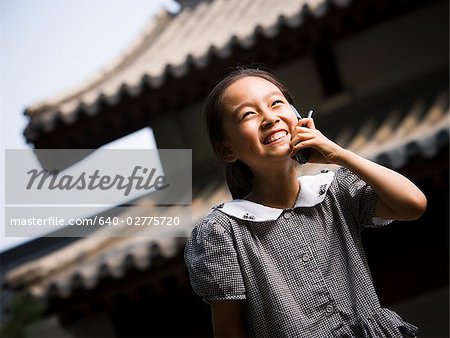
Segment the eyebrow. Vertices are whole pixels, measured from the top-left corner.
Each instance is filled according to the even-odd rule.
[[[233,115],[237,114],[242,108],[246,106],[250,106],[252,105],[250,102],[246,101],[238,105],[233,111]],[[277,95],[284,95],[279,91],[272,91],[263,96],[263,100],[266,100],[271,97]]]

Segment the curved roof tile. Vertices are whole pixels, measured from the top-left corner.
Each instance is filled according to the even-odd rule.
[[[91,116],[98,112],[97,106],[102,96],[108,104],[113,105],[120,100],[121,89],[132,96],[139,95],[145,82],[155,89],[162,86],[169,72],[176,77],[183,77],[188,71],[191,63],[200,68],[207,66],[211,55],[215,54],[222,58],[230,57],[232,45],[237,44],[243,48],[250,48],[255,42],[255,36],[259,33],[270,38],[278,34],[282,25],[293,27],[301,25],[305,15],[320,17],[326,13],[331,4],[338,6],[346,6],[351,0],[217,0],[209,2],[204,2],[193,8],[185,8],[176,15],[172,15],[164,10],[160,11],[157,16],[150,21],[143,32],[119,58],[93,76],[90,80],[57,96],[32,105],[25,110],[36,127],[42,126],[48,132],[55,128],[55,115],[60,115],[63,122],[69,124],[75,122],[78,109],[87,110]],[[27,134],[31,140],[33,135]]]
[[[36,296],[46,296],[69,297],[76,287],[93,288],[104,278],[120,278],[125,275],[127,268],[146,269],[159,257],[163,259],[169,258],[181,252],[185,240],[182,236],[188,236],[191,228],[187,226],[174,235],[182,237],[165,236],[160,231],[153,232],[151,237],[117,237],[121,234],[109,233],[110,237],[88,237],[39,259],[29,262],[10,271],[6,277],[7,286],[14,288],[25,288]],[[357,133],[353,135],[351,131],[344,130],[334,138],[340,144],[362,155],[394,168],[400,168],[411,158],[418,155],[428,158],[432,157],[448,143],[450,121],[448,88],[436,93],[429,101],[420,96],[408,107],[401,109],[395,107],[380,121],[368,120],[363,125],[351,128]],[[208,212],[210,206],[228,200],[230,196],[225,186],[212,183],[200,191],[192,201],[193,219],[199,219]],[[130,209],[125,214],[133,214],[137,212]]]

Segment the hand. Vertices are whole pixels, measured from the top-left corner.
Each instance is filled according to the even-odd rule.
[[[408,220],[414,220],[420,217],[424,212],[427,204],[427,200],[425,196],[418,187],[402,175],[358,155],[341,147],[328,139],[319,131],[315,128],[313,120],[309,118],[300,120],[292,132],[291,146],[292,150],[291,155],[300,150],[308,147],[313,149],[310,159],[311,163],[331,163],[340,165],[346,167],[372,187],[379,198],[376,205],[375,216],[385,219]]]
[[[339,164],[339,159],[342,152],[344,149],[324,136],[320,131],[316,129],[312,118],[304,118],[300,120],[291,133],[291,156],[302,149],[308,148],[312,148],[310,159],[308,162],[313,163],[328,163]]]

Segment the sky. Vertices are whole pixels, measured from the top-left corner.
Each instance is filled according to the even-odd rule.
[[[156,12],[163,8],[175,13],[179,9],[178,4],[173,0],[0,0],[0,94],[0,145],[2,149],[0,158],[1,188],[0,202],[2,206],[0,212],[0,223],[2,227],[0,238],[0,252],[15,246],[31,238],[5,237],[4,228],[5,197],[4,164],[5,149],[25,149],[30,147],[25,141],[23,133],[27,120],[22,111],[29,105],[52,97],[83,82],[121,54],[141,31]],[[134,148],[144,140],[150,147],[154,147],[154,140],[147,130],[115,142],[110,148]]]

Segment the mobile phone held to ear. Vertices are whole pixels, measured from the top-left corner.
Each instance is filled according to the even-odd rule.
[[[311,148],[306,148],[299,151],[295,154],[293,155],[293,159],[297,161],[300,165],[304,164],[308,162],[311,154]],[[303,119],[302,118],[295,107],[291,105],[293,111],[299,120]],[[313,109],[308,112],[307,118],[311,118],[313,113]]]

